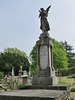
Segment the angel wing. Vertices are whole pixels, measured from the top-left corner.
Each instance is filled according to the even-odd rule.
[[[51,6],[51,5],[46,9],[47,14],[49,10]]]

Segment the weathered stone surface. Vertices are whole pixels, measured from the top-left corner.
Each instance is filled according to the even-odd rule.
[[[70,85],[64,84],[57,84],[55,85],[25,85],[27,86],[23,89],[42,89],[55,90],[65,90],[69,92],[70,92]]]
[[[55,90],[43,90],[39,89],[41,90],[21,90],[6,92],[1,92],[0,95],[0,100],[66,100],[68,99],[65,99],[69,97],[69,93],[65,91],[61,91],[57,90],[59,91]]]
[[[37,71],[36,76],[41,77],[46,77],[50,76],[50,68],[48,66],[46,70],[38,70],[37,68]]]
[[[44,32],[46,33],[42,33],[39,38],[39,39],[36,43],[37,47],[39,47],[41,45],[45,45],[49,46],[53,45],[53,44],[49,35],[48,32]]]
[[[40,66],[42,70],[47,68],[48,64],[48,50],[46,45],[42,45],[40,48]]]
[[[32,85],[53,85],[59,83],[57,81],[57,77],[55,75],[55,71],[53,65],[53,60],[52,45],[53,45],[48,33],[49,32],[43,32],[40,36],[38,41],[36,42],[37,48],[37,65],[35,78],[34,76],[32,80]]]
[[[53,77],[33,77],[32,81],[33,83],[31,84],[36,85],[52,85],[57,84],[57,81],[56,76],[51,76]]]

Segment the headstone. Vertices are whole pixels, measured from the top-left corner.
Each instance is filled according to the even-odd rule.
[[[22,70],[22,66],[20,66],[19,74],[19,78],[21,78],[23,71]]]
[[[31,75],[31,68],[29,66],[29,78]]]
[[[7,83],[7,75],[5,75],[4,79]]]
[[[14,67],[12,67],[12,76],[14,76]]]
[[[28,77],[27,72],[26,70],[23,71],[22,80],[23,78],[22,83],[24,84],[28,83],[27,82]]]
[[[27,75],[27,71],[25,69],[23,72],[23,75]]]

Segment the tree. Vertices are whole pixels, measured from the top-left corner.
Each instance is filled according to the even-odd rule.
[[[18,72],[20,68],[20,66],[23,66],[23,70],[27,70],[28,72],[30,64],[26,55],[25,52],[21,51],[16,48],[15,49],[13,48],[6,48],[8,49],[4,49],[4,52],[0,54],[0,67],[1,71],[5,72],[6,73],[11,72],[12,67],[14,67],[15,73],[15,75],[18,75]]]
[[[67,56],[65,50],[64,51],[64,46],[54,39],[52,39],[53,45],[53,65],[55,69],[58,69],[67,68],[68,64],[67,62],[68,60],[66,56]],[[33,48],[33,49],[30,54],[31,62],[31,68],[33,72],[34,72],[34,71],[37,66],[37,49],[36,44]]]
[[[75,66],[75,60],[74,56],[75,58],[75,53],[71,52],[74,50],[73,46],[69,45],[65,40],[65,42],[61,42],[61,45],[62,43],[64,47],[67,55],[69,66],[68,64],[68,68],[70,68],[74,66]]]
[[[30,68],[31,66],[31,72],[34,73],[35,73],[35,69],[37,66],[37,49],[36,45],[35,45],[32,50],[30,54],[30,59],[31,63]]]
[[[58,69],[67,68],[68,64],[67,61],[68,61],[66,52],[65,51],[64,46],[54,39],[52,39],[53,45],[53,59],[54,57],[53,61],[53,65],[55,69]]]

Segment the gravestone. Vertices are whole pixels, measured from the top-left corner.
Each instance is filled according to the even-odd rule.
[[[27,71],[25,69],[23,72],[23,75],[27,75]]]
[[[12,67],[12,76],[14,76],[14,67]]]
[[[31,68],[29,66],[29,77],[31,77]]]
[[[25,69],[23,72],[22,79],[22,83],[25,84],[27,83],[28,75],[27,76],[27,71]]]
[[[22,70],[22,66],[20,66],[19,74],[19,78],[21,78],[23,71]]]

